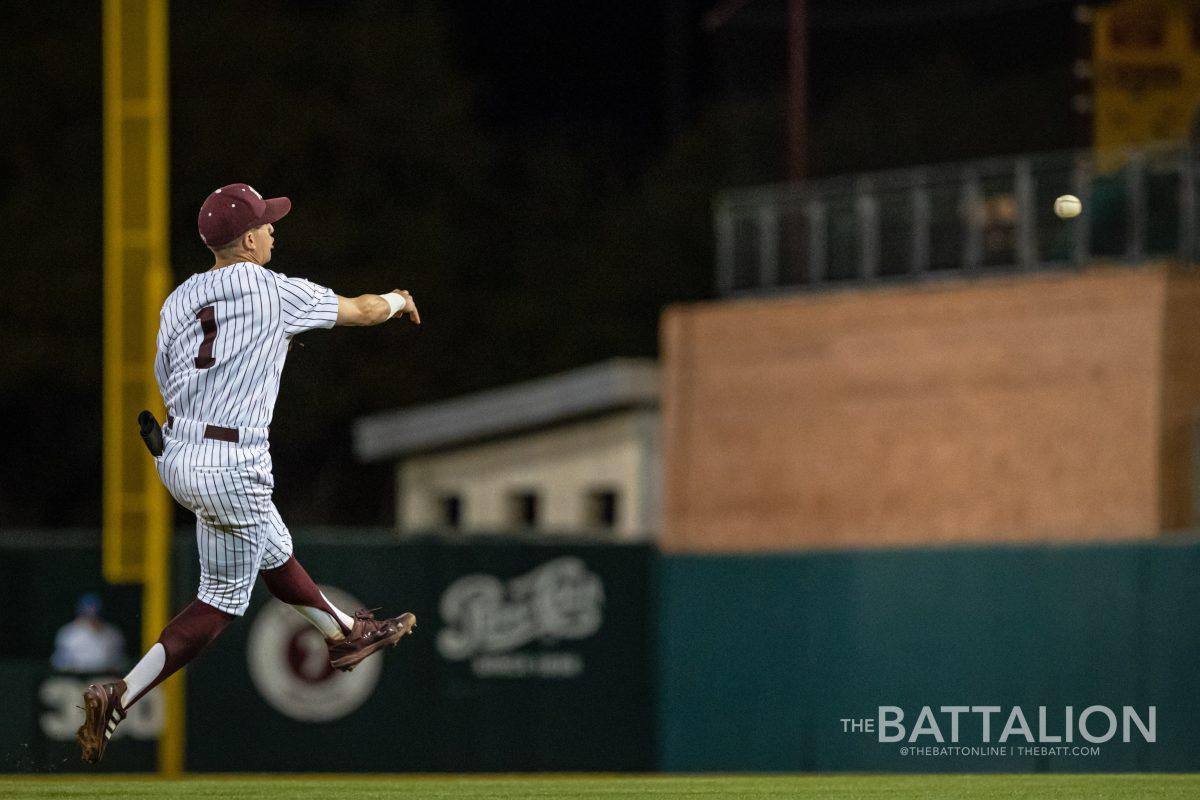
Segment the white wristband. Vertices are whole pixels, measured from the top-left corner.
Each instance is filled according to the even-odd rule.
[[[389,318],[394,316],[406,307],[407,303],[405,297],[396,293],[392,292],[380,296],[388,303],[390,310]]]

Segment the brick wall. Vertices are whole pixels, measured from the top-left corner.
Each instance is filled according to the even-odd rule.
[[[672,307],[663,318],[665,500],[663,546],[669,550],[743,550],[905,545],[935,542],[1118,539],[1155,536],[1163,525],[1190,524],[1190,427],[1200,403],[1200,280],[1162,266],[1023,276]]]

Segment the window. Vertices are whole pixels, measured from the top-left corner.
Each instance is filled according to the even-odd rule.
[[[529,490],[521,490],[510,494],[508,500],[508,520],[510,525],[517,527],[536,527],[538,521],[539,503],[538,495],[534,492]]]
[[[585,519],[588,526],[609,529],[614,528],[617,523],[619,508],[618,504],[619,494],[615,489],[609,488],[591,490],[587,495]]]
[[[440,497],[438,502],[439,510],[439,524],[442,526],[456,529],[461,527],[462,517],[462,499],[460,495],[456,494],[448,494]]]

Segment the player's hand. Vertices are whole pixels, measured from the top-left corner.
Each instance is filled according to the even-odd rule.
[[[395,314],[393,318],[401,317],[409,315],[413,323],[420,325],[420,316],[415,301],[412,296],[407,290],[393,289],[393,292],[405,298],[405,307]]]

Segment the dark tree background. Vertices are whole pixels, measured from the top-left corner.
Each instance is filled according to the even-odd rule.
[[[787,6],[784,0],[575,3],[552,2],[336,3],[260,1],[171,4],[172,261],[177,281],[210,265],[194,229],[196,209],[211,189],[237,179],[293,199],[294,211],[278,228],[273,268],[325,283],[344,295],[409,287],[420,300],[424,325],[312,333],[290,356],[272,430],[278,503],[290,522],[303,524],[386,523],[392,508],[391,468],[356,464],[350,450],[350,422],[366,413],[517,381],[619,355],[655,355],[658,316],[664,304],[706,298],[712,291],[711,197],[724,186],[781,179]],[[96,526],[99,521],[101,330],[101,76],[99,4],[61,0],[36,4],[3,2],[4,47],[0,49],[0,215],[6,231],[0,319],[0,409],[6,423],[0,498],[0,526]],[[1082,127],[1069,111],[1076,32],[1065,0],[809,1],[809,158],[813,175],[1079,145]],[[715,7],[728,12],[720,26],[704,25]]]

